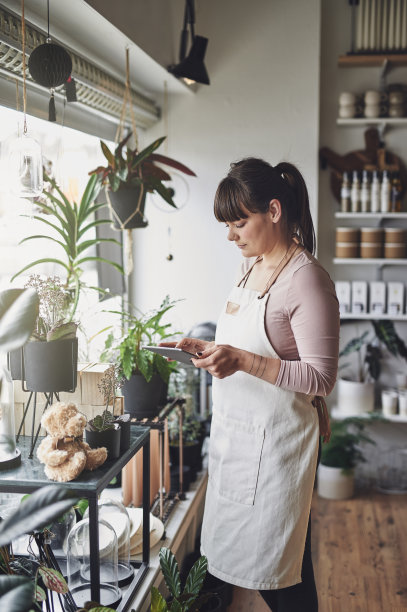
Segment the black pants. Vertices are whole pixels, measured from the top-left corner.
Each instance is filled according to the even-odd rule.
[[[260,590],[259,592],[272,611],[273,612],[318,612],[318,601],[311,554],[311,517],[309,517],[301,574],[302,582],[293,586],[274,590]],[[319,464],[321,448],[321,441],[319,445],[317,466]]]

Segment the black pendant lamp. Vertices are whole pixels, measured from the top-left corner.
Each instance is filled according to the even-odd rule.
[[[195,35],[194,28],[195,19],[194,0],[186,0],[183,29],[181,33],[180,54],[180,62],[176,65],[169,66],[168,71],[178,78],[182,78],[188,83],[194,82],[209,85],[210,81],[204,62],[208,39],[202,36]],[[188,26],[189,26],[192,42],[192,46],[187,56],[186,52],[188,37]]]
[[[49,104],[49,121],[56,121],[54,93],[55,88],[65,84],[68,101],[76,101],[76,94],[75,83],[71,76],[72,68],[72,61],[68,52],[61,46],[51,42],[49,31],[49,0],[47,0],[48,32],[46,43],[40,45],[33,50],[29,58],[28,63],[29,72],[34,80],[41,85],[50,89],[51,93]]]

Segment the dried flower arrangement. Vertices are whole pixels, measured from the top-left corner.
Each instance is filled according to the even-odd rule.
[[[68,291],[62,286],[61,279],[57,276],[52,276],[44,278],[37,274],[31,274],[25,286],[27,288],[32,288],[37,292],[39,299],[39,314],[37,318],[35,330],[32,335],[33,339],[43,341],[48,341],[72,338],[76,337],[77,324],[71,320],[71,316],[69,312],[69,303],[70,297]]]

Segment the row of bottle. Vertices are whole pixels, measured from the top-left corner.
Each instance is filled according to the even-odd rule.
[[[353,171],[351,180],[349,172],[343,172],[341,191],[341,212],[369,212],[376,213],[401,212],[402,206],[401,196],[402,192],[402,188],[399,172],[394,172],[390,174],[387,170],[380,172],[376,170],[372,172],[365,170],[362,173],[362,181],[358,171]]]

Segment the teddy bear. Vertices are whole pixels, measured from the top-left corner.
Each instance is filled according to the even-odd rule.
[[[41,463],[45,464],[45,474],[49,479],[60,482],[67,482],[75,479],[84,469],[92,471],[104,463],[107,457],[107,451],[105,447],[93,449],[83,440],[83,434],[87,421],[85,415],[79,412],[76,404],[59,402],[49,406],[45,411],[40,422],[48,434],[41,442],[37,451],[37,456]]]

